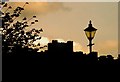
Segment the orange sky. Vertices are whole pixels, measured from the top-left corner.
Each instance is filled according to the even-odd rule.
[[[44,39],[45,38],[48,38],[45,40],[51,41],[52,39],[56,39],[65,41],[70,40],[74,41],[74,50],[79,50],[87,53],[88,51],[88,46],[87,48],[88,41],[85,35],[84,30],[88,25],[89,20],[92,20],[93,26],[98,29],[95,37],[93,40],[94,45],[93,48],[94,51],[98,51],[100,55],[106,55],[110,54],[114,56],[115,57],[117,57],[118,51],[118,6],[116,2],[97,2],[57,2],[59,3],[51,2],[43,3],[39,2],[33,3],[31,2],[30,4],[25,7],[25,11],[22,12],[21,18],[25,16],[29,18],[30,17],[33,15],[36,15],[39,20],[39,23],[29,28],[43,28],[44,31],[42,35]],[[9,3],[9,5],[13,5],[14,7],[14,8],[19,5],[22,6],[23,4],[24,3],[16,2],[18,3],[12,2],[14,3]],[[43,43],[45,43],[44,41]]]

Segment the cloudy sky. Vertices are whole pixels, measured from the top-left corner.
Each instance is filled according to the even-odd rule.
[[[106,55],[110,54],[114,56],[115,57],[117,57],[118,51],[118,3],[116,2],[30,2],[30,4],[26,6],[25,7],[25,11],[22,12],[21,18],[23,17],[27,17],[29,18],[34,15],[36,15],[39,22],[33,26],[28,28],[28,29],[35,28],[39,28],[37,29],[43,28],[44,31],[41,36],[43,37],[41,41],[41,43],[46,44],[47,42],[51,42],[52,39],[56,39],[60,41],[61,42],[65,42],[69,40],[74,41],[74,51],[83,51],[84,53],[88,53],[88,46],[87,48],[88,41],[84,32],[84,29],[88,26],[89,20],[92,20],[92,23],[94,27],[98,29],[96,33],[95,37],[92,42],[96,44],[93,46],[93,50],[99,52],[99,55]],[[22,6],[24,5],[24,2],[9,2],[9,5],[12,5],[14,9],[17,5]]]

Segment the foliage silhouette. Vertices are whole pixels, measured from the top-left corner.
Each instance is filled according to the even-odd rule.
[[[12,6],[8,6],[8,3],[3,3],[2,1],[1,5],[2,3],[2,9],[6,10],[4,11],[0,11],[1,15],[0,14],[0,19],[2,22],[2,44],[3,52],[8,52],[6,53],[14,52],[13,48],[14,46],[14,48],[20,46],[18,47],[24,48],[26,47],[27,48],[31,47],[40,46],[40,43],[38,46],[38,44],[36,45],[32,43],[35,41],[41,39],[40,33],[43,32],[42,28],[38,30],[39,29],[34,29],[27,31],[25,29],[34,24],[38,22],[38,19],[37,21],[36,16],[34,16],[29,19],[28,20],[25,16],[22,20],[23,21],[18,21],[18,20],[16,21],[17,18],[20,17],[21,14],[24,9],[25,5],[27,5],[30,3],[26,2],[23,7],[19,7],[19,5],[15,10],[14,8],[13,13],[9,12],[9,9],[12,9]],[[33,19],[35,20],[33,21],[29,24],[28,21],[32,20]]]

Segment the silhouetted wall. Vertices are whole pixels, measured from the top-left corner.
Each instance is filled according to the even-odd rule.
[[[60,43],[56,40],[52,40],[52,43],[48,43],[48,52],[57,53],[64,53],[62,52],[67,53],[72,53],[73,51],[73,41],[69,41],[66,43]]]

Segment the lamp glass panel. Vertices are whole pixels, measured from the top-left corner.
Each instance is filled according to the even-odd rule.
[[[95,35],[96,31],[85,31],[86,35],[88,39],[93,39]]]
[[[91,38],[93,39],[95,35],[96,31],[92,31],[91,34]]]
[[[89,40],[90,37],[90,32],[89,31],[85,31],[86,35]]]

